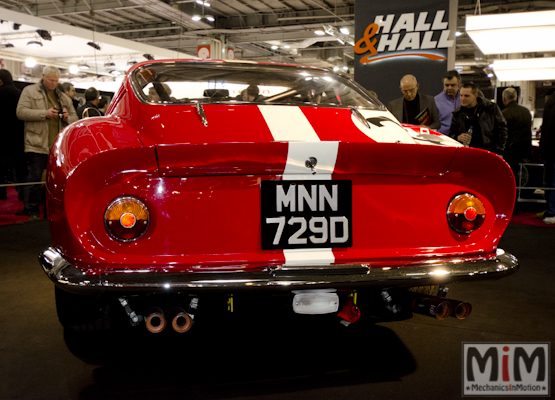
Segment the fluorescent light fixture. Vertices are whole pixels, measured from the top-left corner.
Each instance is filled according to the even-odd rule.
[[[208,21],[213,22],[215,21],[215,17],[211,15],[206,15],[205,17]]]
[[[201,17],[198,15],[193,15],[192,18],[193,21],[197,21],[201,20]]]
[[[272,45],[271,48],[273,50],[277,50],[279,47],[276,45]]]
[[[29,68],[33,68],[37,65],[37,61],[33,58],[30,57],[25,60],[25,66]]]
[[[555,10],[541,11],[503,14],[473,15],[466,15],[466,32],[483,54],[498,54],[555,51]]]
[[[313,32],[317,35],[321,35],[319,36],[325,35],[325,32],[322,30],[317,30]]]
[[[114,70],[110,71],[110,74],[114,76],[118,76],[121,75],[121,72],[117,70]]]
[[[350,34],[349,33],[349,29],[344,27],[342,29],[341,27],[339,31],[343,34],[346,35]]]
[[[84,63],[82,63],[78,65],[78,68],[81,70],[88,70],[90,67],[89,68],[88,64]]]
[[[75,74],[79,73],[79,67],[76,65],[72,65],[69,67],[69,71],[70,73],[75,75]]]
[[[349,70],[348,66],[343,66],[343,70],[348,71]]]
[[[202,4],[206,7],[210,7],[210,3],[209,2],[205,2]]]
[[[464,32],[456,31],[454,35],[456,37],[460,37],[463,33]]]
[[[286,49],[290,49],[290,45],[284,45],[283,47]]]
[[[27,43],[27,46],[34,48],[38,48],[43,46],[41,41],[37,40],[32,40]]]
[[[499,60],[494,60],[493,65],[493,69],[495,74],[499,80],[504,82],[511,81],[532,81],[555,80],[555,57],[547,57],[543,58],[531,58],[521,59]]]

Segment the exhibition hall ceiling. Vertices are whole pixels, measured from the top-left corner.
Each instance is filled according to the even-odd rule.
[[[177,0],[173,1],[149,0],[0,0],[0,58],[23,59],[33,56],[56,65],[88,64],[95,73],[106,75],[115,70],[125,71],[129,63],[146,60],[144,54],[157,58],[196,57],[198,42],[210,38],[229,43],[234,47],[236,59],[293,63],[322,67],[352,66],[354,58],[353,45],[342,43],[330,35],[317,36],[314,32],[328,26],[348,29],[347,35],[354,36],[355,0]],[[482,14],[547,10],[555,8],[553,1],[483,0],[459,0],[457,31],[464,32],[464,15],[473,15],[480,10]],[[467,72],[480,75],[490,61],[482,56],[470,39],[464,33],[456,39],[456,62],[465,66]],[[26,15],[23,22],[19,27],[10,20],[8,11]],[[52,40],[46,40],[37,33],[37,28],[51,31]],[[32,49],[26,44],[34,41],[43,45]],[[87,45],[90,41],[97,44],[100,49]]]

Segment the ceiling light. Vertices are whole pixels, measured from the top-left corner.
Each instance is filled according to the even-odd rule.
[[[42,39],[50,41],[52,40],[52,38],[51,33],[46,30],[40,29],[36,30],[36,31]]]
[[[343,70],[348,71],[349,70],[348,66],[343,66]]]
[[[100,51],[101,49],[100,45],[98,43],[92,42],[87,42],[87,46],[88,45],[94,48],[95,49]]]
[[[349,29],[344,27],[342,29],[341,27],[339,31],[343,34],[348,35],[349,33]]]
[[[78,65],[78,68],[81,70],[88,70],[90,67],[89,68],[88,64],[84,63],[82,63]]]
[[[509,59],[507,60],[494,60],[493,65],[493,69],[495,74],[499,80],[504,82],[511,81],[532,81],[555,80],[555,57],[545,57],[543,58]]]
[[[198,15],[193,15],[192,18],[193,21],[197,21],[201,20],[201,17]]]
[[[210,3],[206,2],[205,2],[202,4],[206,7],[210,7]]]
[[[115,75],[113,76],[117,76],[121,75],[121,72],[117,70],[113,70],[109,72],[111,73],[109,74]]]
[[[214,16],[210,15],[206,15],[205,17],[208,21],[212,22],[216,21],[215,20]]]
[[[34,48],[42,47],[43,46],[41,41],[37,40],[32,40],[27,43],[27,46]]]
[[[277,50],[279,47],[276,45],[272,45],[271,48],[273,50]]]
[[[286,49],[290,49],[290,45],[284,45],[283,47]]]
[[[339,67],[334,67],[333,70],[335,72],[339,71]]]
[[[79,72],[79,67],[76,65],[72,65],[69,67],[69,71],[70,73],[75,75],[76,74]]]
[[[313,32],[317,35],[325,35],[325,32],[321,30],[317,30]]]
[[[30,57],[25,60],[25,66],[29,68],[33,68],[37,65],[37,61],[33,58]]]
[[[476,15],[466,17],[466,32],[483,54],[494,54],[517,53],[548,51],[555,51],[555,42],[553,38],[555,34],[555,10],[542,11],[502,14]]]
[[[456,31],[454,35],[456,36],[454,37],[460,37],[463,33],[464,32]]]

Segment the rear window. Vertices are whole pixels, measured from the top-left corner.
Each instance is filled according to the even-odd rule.
[[[133,90],[141,101],[152,104],[187,104],[220,102],[235,103],[317,105],[338,107],[382,108],[381,103],[353,81],[345,77],[322,70],[291,66],[208,62],[163,62],[146,65],[134,71],[131,77]]]

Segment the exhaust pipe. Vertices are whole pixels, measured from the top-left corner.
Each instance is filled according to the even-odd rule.
[[[440,298],[417,297],[413,300],[412,305],[412,310],[417,313],[430,316],[434,316],[438,319],[442,320],[446,317],[450,315],[452,311],[452,307],[450,303],[446,299]]]
[[[414,299],[412,303],[412,307],[413,311],[424,315],[434,316],[439,319],[443,319],[448,316],[452,316],[458,319],[464,319],[469,316],[472,310],[472,307],[470,303],[463,301],[434,296],[427,296],[419,293]]]
[[[147,330],[152,333],[160,333],[165,329],[166,325],[166,318],[163,311],[158,308],[150,308],[145,314],[146,316],[145,321]]]
[[[193,320],[191,316],[181,308],[175,308],[169,315],[173,315],[172,322],[172,328],[178,333],[184,333],[190,330],[193,324]]]

